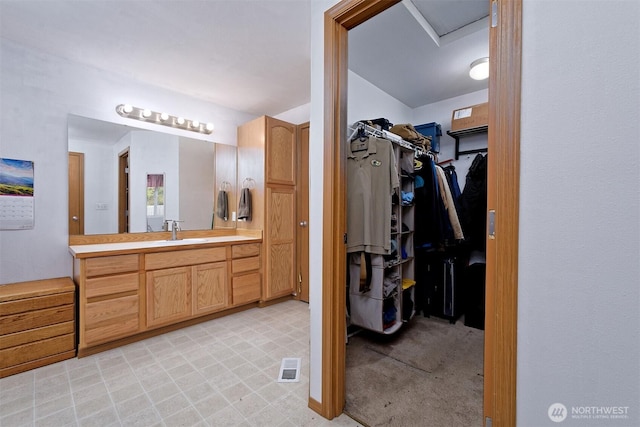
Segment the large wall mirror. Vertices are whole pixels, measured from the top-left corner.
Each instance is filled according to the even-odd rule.
[[[203,230],[217,228],[235,228],[234,208],[237,198],[236,161],[236,147],[103,121],[70,114],[68,121],[69,181],[69,234],[82,234],[86,235],[162,231],[166,220],[180,220],[181,230]],[[221,206],[219,201],[224,201],[227,207]]]

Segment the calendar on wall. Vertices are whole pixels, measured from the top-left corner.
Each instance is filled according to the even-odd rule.
[[[33,161],[0,158],[0,230],[11,230],[32,229],[34,226],[34,165]]]

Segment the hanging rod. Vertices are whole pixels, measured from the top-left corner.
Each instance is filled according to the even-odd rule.
[[[415,151],[415,155],[427,155],[428,152],[412,143],[401,138],[400,136],[388,131],[378,129],[361,122],[356,122],[353,127],[348,127],[352,134],[348,139],[350,140],[356,134],[359,129],[363,129],[368,134],[375,137],[386,139],[406,149]]]

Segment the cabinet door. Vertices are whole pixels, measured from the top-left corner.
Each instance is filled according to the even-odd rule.
[[[229,288],[227,276],[227,266],[226,262],[213,263],[198,265],[193,267],[192,275],[193,283],[193,314],[196,315],[204,314],[226,308],[228,304],[229,294]]]
[[[295,213],[295,190],[291,188],[267,187],[267,216],[268,226],[266,232],[267,243],[266,248],[266,290],[265,294],[267,299],[293,294],[295,290],[295,238],[296,234]]]
[[[276,184],[295,185],[296,169],[296,129],[295,125],[269,117],[267,117],[266,126],[266,172],[267,184]]]
[[[190,317],[192,312],[191,297],[191,281],[192,267],[178,267],[147,272],[146,278],[147,300],[147,327],[152,327],[159,326],[171,323]]]

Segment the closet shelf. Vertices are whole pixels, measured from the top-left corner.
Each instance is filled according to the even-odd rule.
[[[384,268],[392,268],[406,263],[414,259],[414,257],[408,257],[404,259],[395,259],[384,263]]]
[[[488,132],[488,125],[481,126],[455,131],[447,131],[448,135],[454,138],[455,142],[455,159],[458,160],[460,154],[471,154],[483,152],[487,152],[487,148],[476,149],[460,151],[459,148],[460,139],[464,137],[480,134]]]

